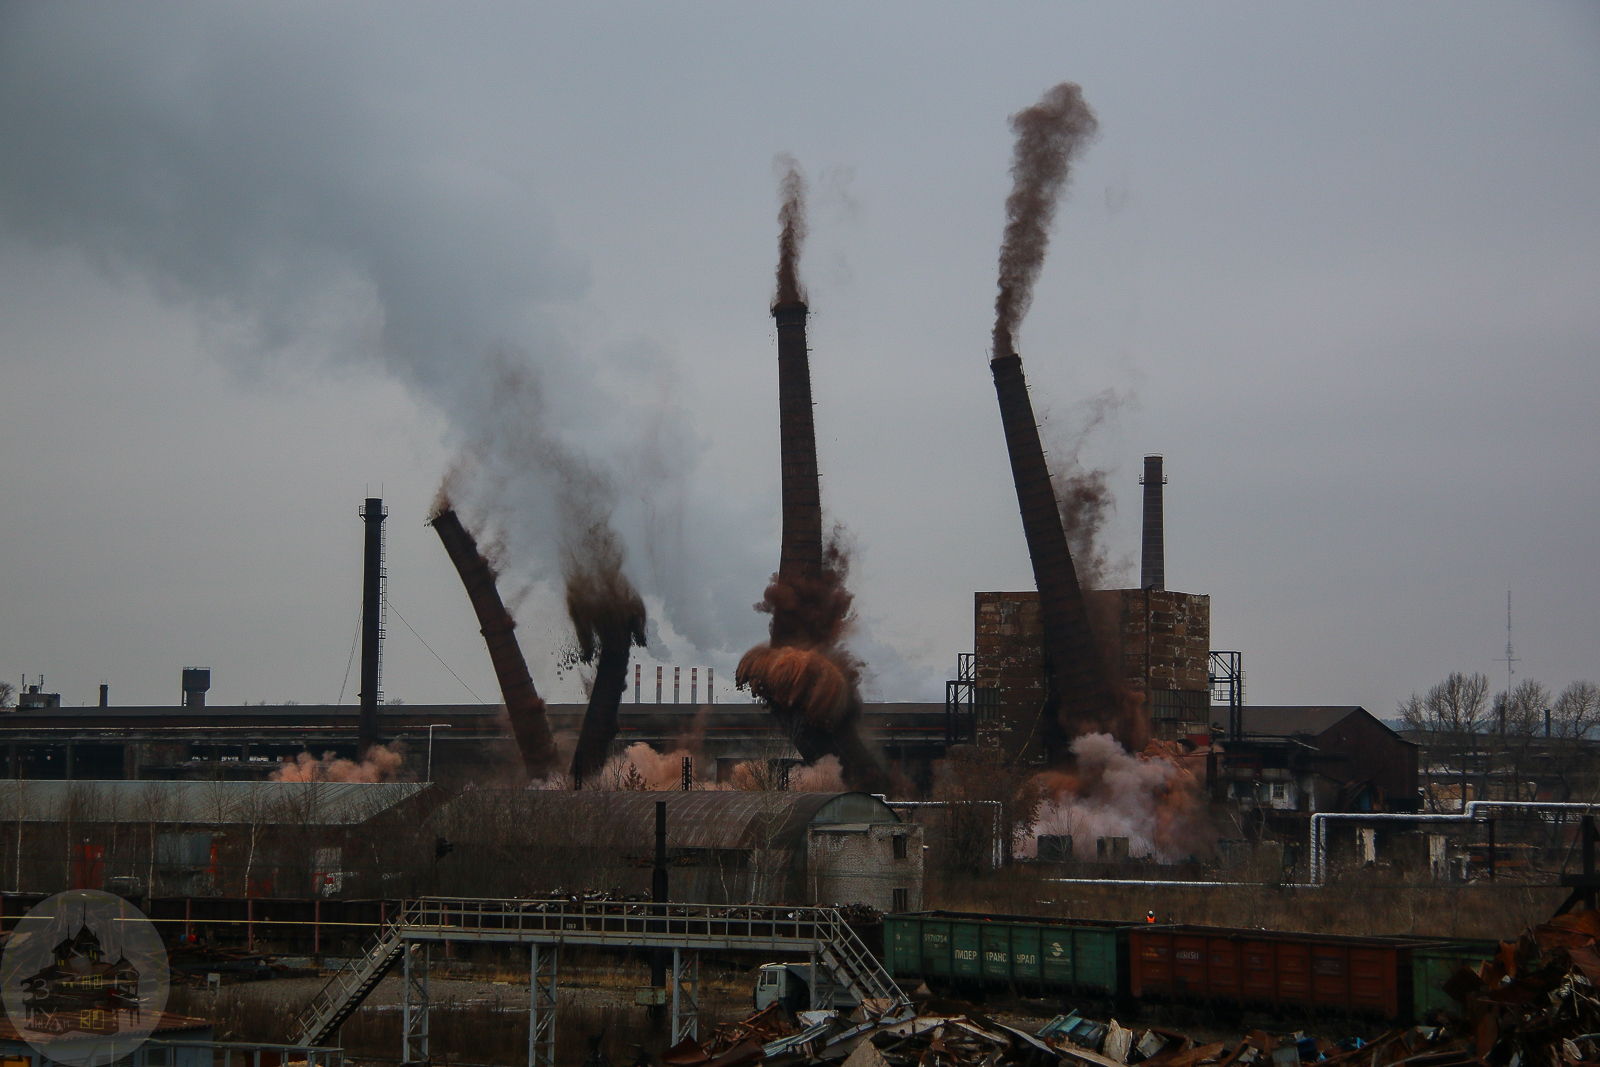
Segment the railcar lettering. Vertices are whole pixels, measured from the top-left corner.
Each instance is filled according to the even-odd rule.
[[[956,949],[954,952],[954,958],[961,960],[977,960],[977,950],[972,950]]]

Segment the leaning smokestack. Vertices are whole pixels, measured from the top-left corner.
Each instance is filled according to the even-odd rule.
[[[383,525],[386,515],[381,498],[367,498],[360,512],[365,525],[360,691],[360,711],[358,733],[358,752],[364,757],[369,749],[378,743],[378,703],[381,680],[381,665],[383,546]]]
[[[1050,89],[1039,103],[1010,117],[1016,139],[1011,170],[1014,185],[1006,203],[1007,218],[1000,254],[991,365],[1027,544],[1040,599],[1046,690],[1041,719],[1041,737],[1051,762],[1063,758],[1074,735],[1110,727],[1116,719],[1116,704],[1099,659],[1084,600],[1062,522],[1014,338],[1031,303],[1035,283],[1043,265],[1057,206],[1068,177],[1071,157],[1094,133],[1098,125],[1077,84],[1063,83]]]
[[[546,718],[544,701],[539,697],[514,633],[515,623],[498,594],[494,572],[453,509],[445,507],[431,521],[465,586],[481,628],[501,690],[510,724],[528,777],[546,779],[557,757],[556,746]]]
[[[1164,590],[1164,531],[1163,488],[1166,481],[1163,471],[1163,456],[1151,454],[1144,458],[1144,472],[1141,482],[1144,486],[1141,567],[1141,587],[1148,590]]]
[[[595,666],[589,698],[569,774],[576,789],[602,770],[618,731],[619,708],[625,687],[632,646],[646,647],[647,612],[641,596],[623,572],[624,555],[621,543],[608,525],[598,524],[591,528],[579,552],[569,553],[566,563],[566,602],[577,640],[577,661]]]
[[[1064,753],[1074,734],[1063,725],[1067,722],[1104,725],[1113,719],[1114,699],[1100,666],[1084,600],[1066,538],[1019,357],[1013,352],[998,354],[991,364],[1025,535],[1040,601],[1047,680],[1046,706],[1042,718],[1042,739],[1052,762]]]

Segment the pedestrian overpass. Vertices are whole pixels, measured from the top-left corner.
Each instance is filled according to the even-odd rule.
[[[564,946],[593,946],[623,950],[658,949],[672,952],[669,980],[673,1045],[686,1036],[697,1036],[699,952],[708,950],[808,957],[812,964],[812,1004],[832,1004],[834,975],[863,1003],[878,1001],[887,1010],[907,1007],[909,1001],[834,908],[538,899],[492,899],[425,897],[406,901],[365,953],[334,975],[298,1017],[295,1041],[300,1046],[325,1046],[383,978],[399,965],[403,971],[402,1061],[407,1063],[428,1059],[428,968],[433,944],[452,942],[528,945],[530,974],[528,1067],[553,1067],[558,951]]]

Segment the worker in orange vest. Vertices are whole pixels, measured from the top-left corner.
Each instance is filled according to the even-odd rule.
[[[1146,917],[1147,924],[1154,924],[1156,921],[1154,910],[1152,909],[1147,911],[1147,919]]]

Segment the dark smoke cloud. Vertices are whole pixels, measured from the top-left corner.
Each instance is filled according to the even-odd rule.
[[[768,572],[755,547],[769,519],[743,494],[699,483],[694,472],[706,447],[670,388],[671,363],[644,340],[601,345],[586,328],[587,268],[565,245],[515,156],[460,134],[446,105],[415,107],[426,92],[401,80],[407,36],[375,32],[366,17],[327,7],[299,9],[292,33],[274,9],[232,5],[84,9],[0,6],[0,99],[28,103],[0,110],[0,239],[80,251],[109,277],[148,289],[196,316],[207,347],[243,379],[259,378],[281,367],[346,373],[350,367],[382,370],[446,418],[448,443],[470,455],[455,497],[501,541],[506,577],[541,588],[563,582],[561,545],[593,524],[579,465],[606,465],[603,512],[641,567],[633,579],[664,604],[672,629],[699,648],[733,654],[749,641],[749,589]],[[500,394],[507,363],[538,380],[547,397],[536,434],[551,463],[528,461],[523,409]],[[492,508],[478,477],[486,477],[499,497]]]
[[[780,153],[774,160],[774,167],[781,172],[779,191],[781,205],[779,213],[780,230],[778,267],[776,273],[776,285],[775,304],[796,303],[805,302],[805,292],[799,281],[798,268],[800,251],[807,234],[807,225],[805,213],[806,179],[796,159],[789,155]]]
[[[647,337],[607,335],[588,300],[589,268],[565,242],[538,186],[544,161],[501,131],[485,135],[453,81],[462,71],[437,62],[428,18],[375,22],[357,7],[297,6],[292,20],[273,6],[158,4],[105,6],[0,4],[0,165],[0,242],[76,252],[109,278],[178,307],[198,324],[205,347],[244,381],[284,374],[293,389],[323,373],[380,372],[445,420],[445,445],[471,452],[501,493],[493,510],[468,477],[456,494],[467,516],[489,522],[509,608],[518,588],[549,608],[564,582],[561,548],[570,527],[587,528],[557,497],[562,480],[552,472],[488,455],[484,442],[518,435],[519,408],[500,401],[495,352],[537,376],[548,403],[542,435],[609,472],[609,523],[627,549],[626,570],[663,628],[723,673],[758,634],[748,605],[772,567],[764,542],[773,530],[772,498],[705,476],[708,441],[698,433],[671,356]],[[545,650],[525,649],[536,665]]]
[[[531,480],[538,485],[539,495],[559,531],[557,540],[567,610],[575,632],[578,660],[597,665],[596,682],[591,688],[591,708],[598,713],[605,746],[610,742],[631,646],[645,646],[646,610],[641,595],[625,571],[626,550],[612,522],[618,494],[611,474],[602,466],[580,455],[549,429],[549,403],[537,375],[522,360],[498,359],[490,415],[472,437],[441,492],[470,501],[475,511],[503,529],[519,520],[534,503],[519,497]],[[602,724],[609,719],[613,726],[607,733]]]
[[[1012,351],[1014,334],[1031,305],[1034,286],[1043,264],[1060,195],[1069,176],[1071,159],[1096,133],[1099,125],[1076,83],[1061,83],[1046,92],[1040,102],[1012,116],[1009,123],[1016,137],[1011,172],[1015,183],[1006,203],[1007,218],[1000,254],[994,345],[995,355]]]
[[[576,634],[578,661],[596,666],[588,703],[570,771],[574,782],[584,782],[604,765],[618,730],[618,708],[624,692],[631,647],[646,645],[646,609],[641,597],[623,572],[623,549],[615,533],[603,522],[590,528],[578,543],[566,549],[566,605]]]

